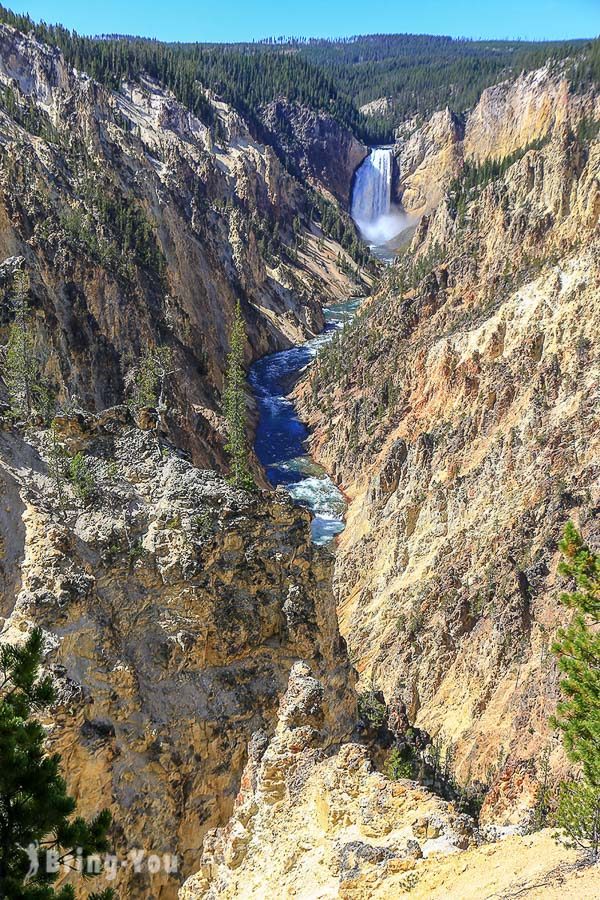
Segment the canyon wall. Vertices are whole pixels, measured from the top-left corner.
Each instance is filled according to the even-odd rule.
[[[114,815],[114,850],[125,859],[134,848],[177,855],[180,869],[176,874],[123,871],[116,886],[126,897],[174,898],[181,878],[199,868],[201,839],[207,830],[226,821],[232,809],[250,738],[256,730],[270,731],[293,664],[302,658],[327,685],[331,703],[322,712],[330,743],[349,735],[356,717],[352,675],[338,630],[331,584],[331,558],[311,545],[308,513],[293,505],[284,492],[250,495],[234,490],[214,472],[196,469],[152,433],[134,428],[126,409],[118,406],[95,417],[60,417],[55,438],[66,453],[83,452],[94,484],[93,495],[85,502],[55,475],[55,445],[47,432],[31,432],[26,438],[5,426],[0,434],[2,582],[2,640],[18,642],[33,624],[43,627],[46,651],[44,664],[57,683],[59,701],[47,723],[50,749],[61,753],[63,770],[82,814],[92,816],[107,805]]]
[[[465,164],[480,165],[487,160],[500,160],[533,144],[543,142],[560,126],[575,129],[582,120],[596,121],[600,115],[600,100],[594,91],[578,94],[571,89],[563,64],[551,63],[545,67],[487,88],[474,108],[460,115],[448,109],[438,111],[420,126],[414,119],[399,127],[394,148],[400,174],[394,189],[397,200],[409,214],[416,217],[430,212],[438,206],[452,180],[459,175]]]
[[[287,158],[292,160],[304,179],[323,187],[347,209],[350,205],[350,192],[353,174],[367,154],[367,148],[331,116],[307,108],[280,98],[265,106],[261,118],[268,131],[270,141]]]
[[[321,303],[358,288],[335,263],[346,254],[310,221],[311,200],[305,185],[286,171],[273,146],[257,141],[240,115],[215,97],[211,98],[213,121],[206,125],[157,83],[145,78],[112,92],[67,67],[61,53],[7,26],[0,26],[0,81],[4,99],[0,113],[0,258],[10,260],[3,288],[10,289],[10,273],[19,262],[30,274],[39,355],[60,401],[96,411],[122,401],[130,369],[148,347],[170,347],[176,377],[172,378],[168,434],[200,464],[222,466],[224,462],[218,419],[228,334],[236,301],[240,300],[248,332],[247,361],[302,339],[322,328]],[[349,156],[358,152],[356,140],[338,128],[339,143],[347,143]],[[329,178],[325,150],[321,145],[319,176]],[[340,181],[340,161],[332,156],[331,179]],[[4,300],[3,324],[9,319],[9,304]],[[310,136],[305,135],[304,152],[311,153]],[[314,175],[314,186],[327,190]]]
[[[568,126],[563,115],[540,146],[515,155],[514,162],[460,195],[447,195],[418,226],[410,252],[389,269],[378,292],[339,341],[322,357],[301,397],[303,413],[313,426],[312,452],[332,471],[351,499],[346,529],[338,544],[335,579],[341,628],[364,687],[374,684],[391,700],[404,701],[414,722],[431,733],[450,751],[462,783],[478,780],[490,786],[482,818],[507,824],[526,820],[546,754],[556,775],[566,769],[559,741],[547,724],[558,698],[558,675],[550,648],[557,626],[569,617],[557,598],[564,585],[557,573],[557,542],[566,521],[573,518],[594,547],[598,547],[600,362],[596,338],[600,313],[599,223],[600,209],[600,144],[591,125],[587,137]],[[507,152],[515,150],[501,119],[497,145]],[[482,121],[490,103],[486,95],[468,121]],[[593,98],[572,97],[573,108],[593,108]],[[543,111],[553,108],[553,92],[545,100],[532,97]],[[515,142],[532,136],[516,127]]]

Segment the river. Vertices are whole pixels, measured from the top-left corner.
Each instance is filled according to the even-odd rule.
[[[299,420],[289,396],[300,374],[314,359],[320,347],[330,341],[334,333],[353,317],[361,301],[355,298],[332,305],[324,310],[326,325],[323,333],[301,345],[261,358],[250,369],[249,380],[258,404],[259,418],[254,448],[272,486],[283,485],[293,498],[313,513],[312,528],[313,541],[318,544],[329,543],[344,527],[346,500],[323,468],[312,460],[305,449],[309,429]],[[352,191],[351,215],[374,256],[386,263],[392,262],[400,246],[410,240],[411,222],[401,209],[392,202],[393,147],[373,147],[355,173]]]
[[[282,485],[296,501],[310,510],[313,515],[311,527],[314,544],[327,544],[343,529],[346,502],[342,494],[323,468],[312,460],[305,448],[309,430],[299,419],[292,401],[289,396],[301,372],[312,363],[319,349],[329,342],[336,331],[353,318],[363,298],[354,298],[324,308],[325,326],[323,332],[301,345],[263,357],[252,365],[248,379],[257,401],[259,416],[254,448],[272,486]]]

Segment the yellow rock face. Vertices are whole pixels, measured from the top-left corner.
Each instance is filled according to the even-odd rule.
[[[0,530],[5,552],[2,570],[2,641],[19,641],[33,624],[42,626],[46,641],[45,667],[54,677],[60,699],[48,722],[49,748],[61,754],[63,769],[83,815],[89,816],[108,806],[115,821],[115,849],[121,860],[136,849],[178,857],[178,874],[121,871],[116,887],[124,896],[174,898],[183,877],[197,870],[203,833],[228,819],[245,761],[247,744],[256,728],[271,728],[292,664],[298,657],[310,660],[333,688],[333,702],[321,721],[332,742],[348,735],[355,718],[353,680],[338,632],[330,583],[332,566],[311,545],[308,513],[293,506],[285,494],[249,496],[233,490],[216,473],[199,470],[157,442],[156,435],[133,427],[123,407],[96,417],[61,417],[58,433],[68,449],[80,448],[94,474],[98,497],[88,505],[80,503],[65,480],[60,496],[48,469],[48,433],[29,434],[30,443],[9,430],[0,432]]]
[[[552,108],[557,118],[543,147],[530,150],[467,199],[461,215],[446,200],[421,221],[411,248],[424,273],[412,286],[401,264],[389,269],[380,292],[341,348],[335,369],[322,366],[319,385],[328,405],[312,404],[308,389],[302,396],[304,413],[314,428],[313,449],[351,497],[346,529],[339,539],[335,577],[341,628],[365,687],[372,680],[390,698],[402,699],[416,724],[433,734],[452,752],[457,775],[463,782],[476,778],[492,784],[482,816],[509,825],[525,819],[534,795],[541,757],[547,752],[556,778],[566,770],[560,743],[546,725],[558,698],[557,672],[550,649],[554,633],[568,615],[558,602],[557,543],[566,520],[574,519],[594,546],[599,545],[598,500],[600,361],[596,336],[600,323],[599,213],[600,145],[597,138],[581,142],[563,120],[580,106],[593,107],[594,97],[572,98],[559,117],[561,93],[538,75],[498,91],[507,103],[523,109],[524,124]],[[509,118],[502,151],[538,132]],[[479,129],[493,97],[484,97],[479,115]],[[504,112],[496,127],[504,129]]]
[[[372,896],[363,892],[389,876],[401,880],[413,871],[420,856],[438,852],[455,852],[473,842],[473,823],[465,816],[458,815],[450,805],[409,781],[392,782],[372,769],[366,747],[351,743],[329,748],[324,716],[332,697],[306,664],[298,663],[292,669],[287,692],[281,703],[278,724],[271,742],[254,740],[249,749],[249,758],[232,818],[226,827],[206,836],[200,872],[186,883],[179,896],[184,900],[206,897],[241,898],[272,896],[291,898]]]
[[[465,900],[496,896],[563,897],[568,895],[595,898],[600,896],[596,867],[584,869],[577,865],[577,855],[557,844],[549,830],[528,836],[511,835],[486,844],[467,816],[457,814],[452,806],[410,781],[392,782],[372,769],[365,746],[351,743],[325,750],[323,744],[323,709],[329,698],[307,665],[298,664],[292,669],[288,691],[281,704],[279,721],[270,744],[264,737],[254,739],[232,818],[226,827],[206,835],[201,870],[182,887],[179,900],[245,900],[251,898],[274,897],[290,900],[321,900],[334,897],[349,900],[390,900],[406,894],[425,900],[431,898]]]
[[[464,164],[480,164],[489,159],[500,160],[537,141],[541,141],[560,127],[576,127],[583,118],[593,122],[600,116],[600,99],[593,93],[580,96],[570,92],[567,81],[557,72],[544,68],[486,89],[475,107],[460,119],[448,109],[434,113],[426,123],[416,129],[411,123],[399,130],[394,152],[398,160],[400,179],[397,191],[399,200],[407,213],[416,217],[429,213],[438,206],[451,180],[458,175]]]

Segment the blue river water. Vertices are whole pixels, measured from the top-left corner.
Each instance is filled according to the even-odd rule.
[[[311,529],[315,544],[326,544],[343,530],[346,502],[342,494],[323,468],[313,461],[307,452],[306,445],[309,430],[298,418],[294,405],[289,396],[301,372],[312,363],[320,348],[330,341],[335,332],[343,327],[355,314],[363,298],[355,298],[324,308],[326,324],[323,332],[301,345],[260,358],[251,368],[248,379],[256,398],[259,414],[255,443],[255,450],[272,486],[282,485],[298,503],[308,508],[313,514]]]

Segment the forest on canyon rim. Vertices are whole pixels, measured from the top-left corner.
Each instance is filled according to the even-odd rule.
[[[250,43],[172,43],[121,34],[89,37],[0,7],[0,896],[30,900],[92,898],[399,897],[600,897],[600,358],[600,40],[476,41],[429,35],[366,35],[340,40],[286,38]]]

